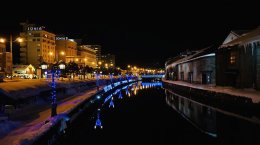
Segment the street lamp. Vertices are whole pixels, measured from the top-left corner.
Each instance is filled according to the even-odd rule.
[[[5,43],[5,39],[4,38],[0,38],[0,43]]]
[[[10,60],[12,65],[13,63],[13,56],[12,52],[13,42],[17,42],[21,43],[24,42],[24,39],[20,37],[19,37],[13,41],[12,36],[12,34],[10,34],[10,40],[8,41],[4,38],[0,38],[0,43],[3,43],[10,42],[10,49],[11,59]],[[10,70],[11,76],[11,80],[12,78],[12,70]],[[12,66],[11,67],[12,69]]]
[[[61,70],[64,70],[65,69],[65,65],[64,62],[60,61],[62,62],[57,63],[59,64],[55,64],[51,67],[51,80],[52,78],[51,86],[52,90],[51,97],[51,106],[52,104],[51,113],[51,117],[56,116],[57,114],[57,109],[56,94],[56,89],[55,74]],[[41,67],[43,69],[47,69],[48,65],[46,64],[48,63],[42,62]],[[56,66],[58,65],[58,67]]]
[[[12,53],[12,46],[13,44],[11,43],[16,42],[22,43],[23,41],[24,43],[24,39],[20,37],[16,38],[13,42],[12,35],[10,35],[10,40],[8,41],[4,38],[0,38],[0,43],[3,43],[10,42],[10,53]]]

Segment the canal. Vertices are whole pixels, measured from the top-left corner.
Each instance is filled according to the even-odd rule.
[[[111,94],[105,96],[97,103],[91,106],[82,113],[72,124],[68,125],[66,132],[56,143],[58,145],[86,145],[123,144],[192,144],[196,145],[235,144],[242,143],[254,144],[255,142],[259,143],[257,137],[259,137],[259,125],[249,123],[232,124],[232,122],[237,123],[236,119],[233,117],[228,117],[209,107],[177,95],[167,90],[163,89],[161,82],[137,82],[129,85],[117,90]],[[242,125],[244,124],[248,135],[247,137],[235,133],[243,130],[237,130],[236,125]],[[217,120],[221,122],[224,119],[224,125],[218,124]],[[226,131],[224,128],[228,128]],[[228,127],[230,124],[231,128]],[[218,127],[223,127],[222,129]]]

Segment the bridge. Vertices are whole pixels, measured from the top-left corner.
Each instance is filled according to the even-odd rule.
[[[155,74],[153,75],[142,75],[141,78],[144,79],[162,79],[164,76],[164,74]]]

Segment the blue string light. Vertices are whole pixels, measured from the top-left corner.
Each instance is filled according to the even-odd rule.
[[[122,99],[123,98],[122,95],[121,90],[118,97],[118,99]]]
[[[98,127],[102,129],[103,127],[98,113],[97,118],[94,128],[96,129]]]
[[[114,104],[113,99],[112,97],[109,105],[109,108],[113,107],[114,109]]]

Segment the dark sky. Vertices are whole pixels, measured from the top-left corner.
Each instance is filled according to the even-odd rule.
[[[92,44],[98,44],[102,45],[102,53],[111,53],[116,55],[116,64],[124,68],[128,64],[134,64],[138,66],[163,66],[167,58],[175,56],[182,51],[189,49],[199,49],[222,41],[231,29],[249,29],[256,28],[260,23],[260,14],[258,4],[230,1],[216,3],[211,1],[207,2],[186,2],[179,3],[172,1],[173,3],[152,2],[142,3],[132,3],[125,1],[121,3],[105,3],[101,2],[93,3],[80,3],[75,1],[67,2],[64,1],[59,3],[43,1],[39,1],[30,6],[28,3],[18,3],[19,8],[13,8],[11,13],[5,12],[0,21],[0,35],[10,33],[8,32],[17,33],[21,28],[18,23],[27,19],[31,22],[46,26],[47,29],[57,34],[62,33],[67,35],[71,38],[83,38],[85,43]],[[9,7],[11,5],[5,4]]]

